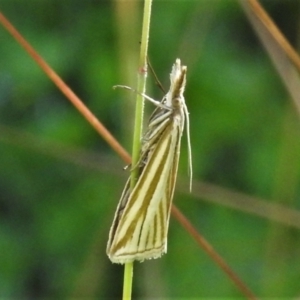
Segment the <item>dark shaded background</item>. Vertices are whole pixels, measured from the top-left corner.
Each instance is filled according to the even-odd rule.
[[[123,267],[111,264],[104,252],[114,212],[128,173],[121,170],[125,165],[79,114],[6,31],[0,27],[0,298],[98,298],[121,297]],[[299,164],[300,158],[299,121],[285,88],[237,2],[224,0],[200,0],[196,1],[154,1],[153,6],[149,50],[149,55],[157,74],[167,89],[171,67],[178,56],[188,68],[188,81],[185,95],[190,114],[194,175],[195,182],[204,181],[252,196],[263,198],[270,203],[280,202],[299,209]],[[79,1],[29,1],[1,0],[0,8],[25,37],[130,152],[132,139],[134,106],[134,96],[126,91],[111,89],[116,84],[135,86],[142,16],[143,2]],[[260,296],[299,297],[300,263],[299,229],[288,227],[241,211],[202,201],[200,193],[189,194],[186,184],[174,196],[174,201],[255,293]],[[168,252],[162,259],[135,264],[134,297],[151,298],[240,296],[239,291],[196,244],[173,218],[170,225]],[[264,1],[264,6],[293,45],[297,45],[299,36],[299,1]],[[186,140],[184,136],[178,181],[183,184],[187,179],[187,159]],[[163,96],[149,73],[148,94],[158,99]],[[154,108],[146,103],[147,114]]]

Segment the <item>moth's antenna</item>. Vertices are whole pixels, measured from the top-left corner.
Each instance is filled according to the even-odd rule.
[[[155,79],[156,85],[161,89],[164,94],[166,94],[166,92],[163,87],[156,74],[152,66],[148,55],[147,57],[147,63],[149,67],[151,72],[153,75]]]

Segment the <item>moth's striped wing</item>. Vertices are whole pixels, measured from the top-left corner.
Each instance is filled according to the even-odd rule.
[[[131,193],[128,180],[116,212],[109,236],[107,248],[107,253],[112,262],[121,263],[160,257],[167,249],[167,235],[171,206],[177,174],[181,137],[186,116],[187,122],[187,136],[188,142],[190,175],[191,177],[191,154],[189,132],[189,122],[188,113],[183,94],[186,81],[186,66],[181,66],[181,62],[177,58],[170,74],[171,88],[160,103],[145,95],[144,97],[157,106],[152,115],[145,135],[142,140],[142,147],[139,161],[135,167],[139,169],[139,178]]]
[[[149,157],[146,158],[146,163],[138,180],[131,194],[129,194],[129,182],[123,193],[122,198],[116,213],[113,226],[110,231],[109,242],[107,248],[107,253],[112,262],[121,263],[129,262],[135,260],[141,260],[160,257],[167,249],[167,235],[171,203],[173,196],[177,174],[180,145],[183,126],[184,116],[179,115],[168,118],[168,123],[164,125],[164,129],[153,147],[149,151]]]

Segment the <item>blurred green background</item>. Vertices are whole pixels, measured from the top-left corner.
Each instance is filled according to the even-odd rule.
[[[211,184],[211,197],[197,189],[189,195],[187,181],[187,149],[184,135],[178,182],[180,186],[175,194],[174,202],[231,266],[256,295],[264,297],[295,297],[300,295],[300,226],[279,223],[252,213],[222,205],[222,197],[213,194],[219,187],[231,192],[239,192],[237,201],[244,199],[242,195],[250,196],[248,204],[254,199],[262,199],[272,207],[279,203],[289,206],[295,214],[299,208],[300,183],[299,176],[300,165],[299,118],[286,91],[267,54],[255,35],[238,3],[230,0],[160,1],[153,2],[149,54],[153,67],[167,90],[171,67],[178,56],[188,68],[187,86],[185,95],[190,114],[194,177],[195,186],[204,182]],[[93,298],[106,299],[121,296],[123,268],[110,262],[105,253],[110,225],[128,173],[121,168],[126,165],[89,125],[1,25],[0,32],[0,280],[0,298]],[[0,8],[5,15],[123,145],[130,152],[133,132],[134,94],[111,88],[116,84],[136,85],[143,5],[143,1],[89,1],[71,0],[28,1],[0,0]],[[171,217],[169,236],[168,253],[161,259],[135,264],[134,298],[174,298],[239,297],[241,293],[177,222]],[[293,45],[299,44],[299,2],[295,0],[275,1],[263,1],[264,6]],[[163,94],[155,85],[154,77],[149,73],[147,94],[159,100]],[[146,116],[153,110],[153,106],[146,102]]]

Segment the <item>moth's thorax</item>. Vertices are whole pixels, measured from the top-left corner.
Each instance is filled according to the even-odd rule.
[[[172,96],[172,98],[181,97],[183,96],[184,88],[185,90],[186,80],[186,67],[180,67],[180,68],[175,74],[171,73],[171,81],[170,92]]]

